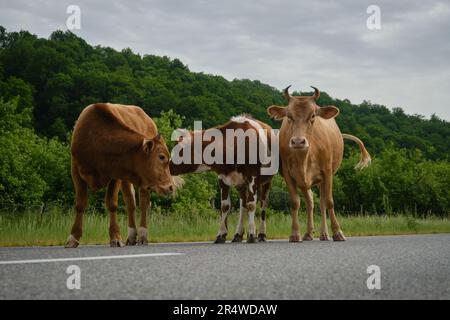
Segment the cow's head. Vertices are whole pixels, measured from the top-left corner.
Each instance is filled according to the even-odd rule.
[[[333,106],[319,107],[316,102],[320,95],[320,91],[316,88],[312,87],[315,91],[312,96],[291,96],[289,93],[290,86],[284,89],[284,95],[288,101],[288,106],[286,107],[275,106],[275,105],[268,107],[267,111],[270,116],[277,120],[283,120],[282,129],[286,130],[286,134],[289,138],[288,144],[289,148],[301,151],[308,151],[310,143],[310,136],[314,126],[317,117],[320,117],[324,119],[330,119],[336,117],[339,113],[339,109]]]
[[[169,170],[169,153],[168,148],[163,138],[158,133],[153,139],[144,139],[139,154],[137,168],[141,181],[141,188],[154,191],[160,194],[166,194],[164,195],[172,194],[175,190],[176,184]]]

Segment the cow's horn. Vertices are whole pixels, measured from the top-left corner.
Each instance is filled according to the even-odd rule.
[[[289,88],[293,85],[290,85],[283,90],[283,94],[288,101],[290,100],[291,96],[289,93]]]
[[[313,96],[314,100],[316,100],[320,97],[320,93],[319,89],[313,86],[310,87],[314,89],[314,91],[315,91]]]

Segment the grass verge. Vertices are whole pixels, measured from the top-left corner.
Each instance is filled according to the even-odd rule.
[[[31,212],[10,214],[0,214],[0,246],[46,246],[63,245],[69,233],[74,218],[73,214],[65,213],[56,210],[40,215]],[[391,216],[338,216],[344,233],[348,236],[399,235],[412,234],[450,233],[450,219],[432,217],[425,219],[415,218],[411,216],[395,215]],[[219,217],[204,216],[183,216],[179,214],[172,214],[152,213],[149,218],[149,238],[151,242],[171,242],[214,241],[219,225]],[[100,213],[87,212],[84,219],[84,232],[81,244],[108,244],[108,215]],[[267,232],[269,239],[287,239],[290,233],[291,220],[289,215],[275,212],[271,212],[268,217],[267,224]],[[228,238],[232,238],[236,226],[238,213],[234,212],[230,216],[228,223],[229,229],[229,234]],[[127,217],[121,213],[118,217],[123,239],[126,239],[127,229]],[[305,214],[300,214],[301,232],[305,232]],[[316,214],[315,230],[319,230],[319,218]]]

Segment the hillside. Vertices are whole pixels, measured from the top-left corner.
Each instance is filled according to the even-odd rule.
[[[73,188],[70,176],[70,150],[68,142],[75,121],[83,107],[96,102],[109,102],[140,105],[157,122],[160,132],[168,138],[173,129],[180,126],[191,127],[194,120],[203,120],[205,127],[224,123],[233,115],[248,113],[279,128],[279,123],[268,119],[266,107],[273,104],[286,104],[279,90],[261,82],[244,79],[229,81],[220,76],[192,72],[180,60],[152,55],[139,56],[128,49],[119,52],[111,48],[89,45],[84,40],[69,32],[56,31],[46,40],[25,31],[8,33],[0,26],[0,144],[0,212],[13,212],[27,210],[43,212],[48,205],[71,207],[73,203]],[[447,218],[450,212],[450,123],[433,116],[430,120],[418,115],[408,115],[400,108],[391,109],[367,102],[356,105],[345,99],[336,99],[326,93],[327,88],[320,88],[320,84],[312,84],[323,90],[318,105],[335,105],[342,111],[337,120],[343,132],[354,134],[363,139],[374,160],[369,168],[358,173],[353,169],[358,157],[355,144],[346,144],[346,154],[343,164],[334,181],[334,198],[338,212],[377,214],[404,213],[418,215],[436,214]],[[218,202],[217,177],[207,173],[185,176],[186,183],[175,199],[169,199],[153,196],[154,210],[177,214],[184,217],[211,215],[211,200]],[[269,206],[271,210],[288,213],[288,195],[282,178],[278,174],[274,180]],[[98,192],[91,201],[94,208],[102,208],[103,194]],[[310,85],[306,79],[298,79],[302,86]],[[235,204],[239,201],[235,194],[232,198]]]
[[[0,26],[0,86],[2,95],[6,98],[20,94],[23,104],[34,105],[34,125],[38,133],[50,137],[56,136],[64,141],[81,110],[87,105],[98,101],[140,105],[150,116],[159,116],[160,112],[171,109],[185,117],[184,126],[191,126],[194,120],[203,120],[205,126],[213,126],[227,121],[233,114],[248,113],[277,127],[267,116],[266,107],[272,104],[285,104],[284,98],[277,89],[263,83],[246,79],[229,81],[220,76],[192,72],[180,60],[150,55],[141,56],[126,48],[120,52],[110,48],[90,45],[70,32],[55,31],[48,39],[39,38],[25,31],[8,33]],[[429,121],[418,115],[408,115],[398,108],[391,110],[384,106],[365,102],[357,106],[346,99],[335,99],[325,93],[328,88],[322,88],[322,95],[317,104],[322,105],[332,104],[340,108],[341,114],[337,119],[342,131],[358,135],[364,140],[372,153],[379,154],[388,144],[407,149],[419,149],[428,159],[448,159],[450,140],[450,124],[434,116]],[[301,79],[301,84],[308,85],[307,80]]]

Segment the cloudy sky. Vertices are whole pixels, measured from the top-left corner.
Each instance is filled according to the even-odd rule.
[[[67,8],[71,3],[81,8],[81,29],[73,31],[91,44],[99,44],[119,49],[129,47],[141,54],[148,53],[180,58],[191,70],[222,75],[228,79],[241,78],[256,79],[280,89],[292,83],[294,90],[308,90],[309,85],[316,86],[337,98],[348,98],[356,104],[366,100],[392,107],[401,107],[411,114],[417,113],[428,116],[433,113],[450,121],[450,1],[398,0],[394,1],[362,0],[324,1],[212,0],[110,1],[56,1],[0,0],[0,23],[10,31],[26,30],[46,38],[56,29],[66,30]],[[366,23],[368,18],[367,7],[374,4],[381,9],[381,30],[368,30]]]

